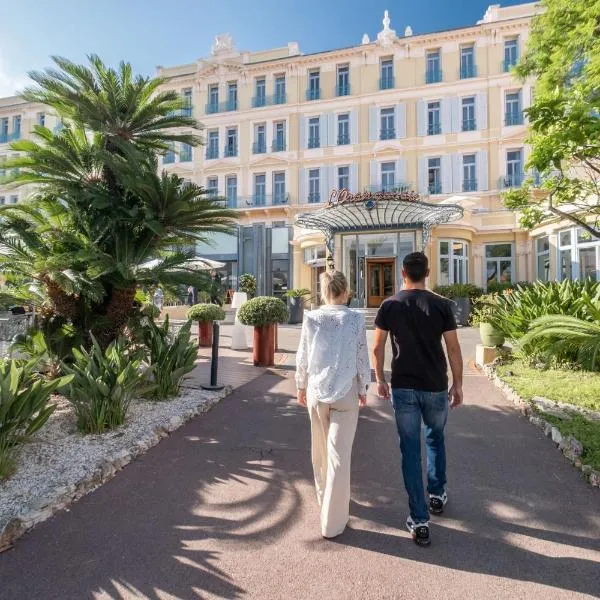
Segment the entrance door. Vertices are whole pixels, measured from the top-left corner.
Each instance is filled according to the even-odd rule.
[[[378,307],[382,303],[384,299],[394,294],[395,290],[395,259],[367,259],[367,307]]]

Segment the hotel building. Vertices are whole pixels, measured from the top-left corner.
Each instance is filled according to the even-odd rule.
[[[263,52],[239,52],[228,35],[217,36],[211,56],[186,65],[157,69],[166,89],[176,90],[187,100],[185,111],[204,124],[204,147],[176,147],[162,158],[162,167],[207,188],[239,213],[239,226],[236,236],[215,236],[212,245],[198,247],[198,254],[225,262],[224,281],[234,289],[238,275],[247,272],[256,275],[260,294],[279,294],[290,288],[309,288],[316,296],[318,275],[326,266],[327,255],[348,276],[357,307],[374,307],[401,286],[401,257],[416,249],[424,249],[431,259],[430,285],[470,282],[485,287],[488,283],[587,276],[600,277],[600,245],[569,224],[550,222],[532,233],[519,228],[517,215],[503,207],[501,191],[523,184],[529,149],[525,143],[527,123],[523,112],[531,102],[533,85],[516,80],[511,70],[524,52],[536,3],[508,7],[490,6],[477,25],[416,36],[408,25],[397,35],[386,12],[381,31],[372,39],[366,34],[357,46],[303,55],[296,43]],[[12,99],[0,101],[0,156],[7,153],[5,144],[36,122],[59,127],[43,109]],[[351,193],[389,191],[418,193],[413,211],[406,202],[394,205],[392,200],[350,202],[327,208],[332,189]],[[18,201],[17,191],[5,196],[0,187],[0,202]]]

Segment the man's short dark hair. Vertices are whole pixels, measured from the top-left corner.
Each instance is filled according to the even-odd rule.
[[[428,265],[428,258],[423,252],[414,252],[405,256],[403,260],[403,268],[407,277],[411,282],[416,283],[423,281],[426,278],[429,266]]]

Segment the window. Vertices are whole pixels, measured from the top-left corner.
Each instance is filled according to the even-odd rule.
[[[227,110],[232,111],[237,110],[237,105],[238,99],[237,92],[238,94],[237,86],[237,82],[229,82],[227,88],[228,93],[227,98]]]
[[[188,162],[192,161],[192,146],[188,144],[184,143],[181,144],[180,153],[180,162]]]
[[[550,245],[548,235],[540,238],[536,239],[536,276],[539,281],[548,282],[550,277]]]
[[[463,79],[476,77],[475,52],[474,45],[469,45],[461,48],[460,55],[460,78]]]
[[[395,84],[394,81],[393,62],[393,58],[388,58],[380,60],[380,89],[385,90],[394,88]]]
[[[428,158],[428,192],[431,194],[440,194],[442,190],[441,179],[441,158]]]
[[[337,68],[337,79],[336,96],[345,96],[350,94],[349,69],[349,65],[339,65]]]
[[[395,187],[395,162],[387,162],[385,163],[381,163],[381,187],[382,191],[392,191]]]
[[[506,94],[505,101],[505,126],[511,126],[523,124],[523,117],[521,107],[521,91],[511,92]]]
[[[314,70],[309,72],[308,81],[307,100],[316,100],[320,99],[320,70]]]
[[[350,185],[349,180],[349,173],[350,171],[349,166],[339,166],[337,170],[338,186],[337,186],[339,190],[344,189],[349,189]]]
[[[277,172],[273,174],[273,204],[283,204],[287,203],[286,185],[285,176],[285,172]],[[275,226],[275,223],[272,225]]]
[[[20,138],[21,134],[21,116],[17,115],[13,117],[13,138],[14,140],[18,140]]]
[[[522,183],[523,179],[522,150],[517,150],[507,151],[507,174],[504,183],[504,187],[520,187]]]
[[[512,243],[500,243],[496,244],[485,244],[486,278],[486,285],[512,283],[514,278],[513,273],[513,248]]]
[[[395,112],[394,108],[385,108],[380,110],[380,139],[382,140],[395,139]]]
[[[226,132],[226,143],[224,157],[236,157],[238,152],[237,147],[237,128],[229,128]]]
[[[462,240],[439,240],[439,270],[438,285],[464,284],[468,283],[468,273],[469,269],[468,256],[468,243]]]
[[[218,196],[218,178],[216,177],[212,177],[207,179],[206,190],[207,188],[207,195],[211,197],[215,197]]]
[[[262,107],[266,105],[266,78],[259,78],[255,80],[255,95],[253,103],[253,107]]]
[[[317,169],[310,169],[308,173],[309,192],[308,197],[308,203],[320,203],[320,171],[317,167]]]
[[[2,118],[0,121],[0,143],[6,143],[8,140],[8,132],[9,122],[8,118]]]
[[[185,88],[182,90],[182,94],[184,102],[184,106],[182,110],[182,116],[188,117],[192,117],[193,108],[192,105],[192,88]]]
[[[475,108],[475,98],[473,97],[462,98],[462,131],[473,131],[476,129]]]
[[[441,66],[440,51],[438,50],[427,51],[426,60],[426,83],[428,84],[441,82],[442,78]]]
[[[320,148],[320,117],[314,117],[309,119],[309,129],[308,144],[308,148]]]
[[[163,157],[163,164],[171,164],[175,162],[175,153],[171,144],[169,148]]]
[[[275,132],[273,143],[273,151],[275,152],[286,151],[285,128],[285,122],[277,122],[274,124],[275,128],[274,130]]]
[[[317,262],[324,262],[326,255],[326,249],[325,245],[320,245],[318,246],[312,246],[304,250],[304,260],[306,264],[311,264]]]
[[[44,127],[45,125],[45,113],[39,112],[41,113],[37,113],[37,117],[36,118],[37,125]]]
[[[505,40],[504,47],[504,72],[508,72],[517,64],[518,60],[518,38],[512,38],[514,39]]]
[[[345,145],[350,143],[350,116],[348,113],[338,114],[338,134],[337,141],[338,145]]]
[[[573,228],[559,233],[559,257],[560,279],[591,279],[595,281],[600,281],[600,240],[596,239],[588,232],[582,228]]]
[[[0,196],[0,206],[3,205],[5,205],[6,201],[5,196]]]
[[[265,124],[256,124],[254,129],[254,133],[253,154],[259,154],[266,153],[266,128]]]
[[[262,174],[254,174],[254,195],[252,204],[255,206],[264,206],[266,201],[266,177],[264,173]]]
[[[274,104],[282,104],[286,102],[286,80],[285,75],[279,75],[275,77],[275,83]]]
[[[226,192],[227,206],[230,208],[235,208],[237,205],[237,176],[233,175],[234,176],[226,176]]]
[[[477,191],[476,168],[476,154],[467,154],[463,156],[463,191],[468,192]]]
[[[208,141],[206,153],[206,159],[214,159],[218,158],[219,154],[219,134],[218,130],[212,130],[208,132]]]
[[[208,91],[208,100],[206,112],[209,114],[218,112],[219,108],[219,86],[216,84],[209,86]]]
[[[440,110],[440,101],[434,102],[429,102],[427,106],[428,116],[428,135],[436,135],[441,133]]]

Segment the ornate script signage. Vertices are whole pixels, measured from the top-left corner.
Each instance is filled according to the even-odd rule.
[[[386,200],[410,202],[418,202],[419,196],[415,191],[393,191],[387,192],[383,191],[375,192],[368,192],[350,193],[346,188],[339,190],[335,189],[331,191],[327,206],[329,208],[339,205],[350,204],[354,204],[364,202],[368,209],[374,208],[376,202]]]

